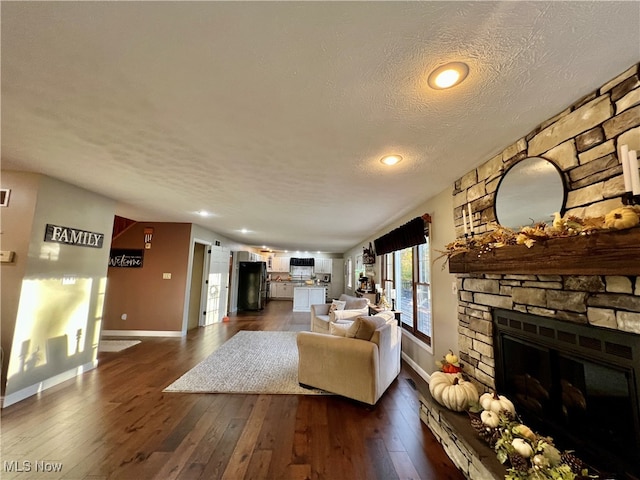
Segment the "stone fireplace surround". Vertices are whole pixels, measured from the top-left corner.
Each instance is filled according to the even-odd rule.
[[[465,373],[477,385],[479,392],[490,391],[495,388],[495,366],[493,340],[493,309],[518,311],[565,321],[620,330],[640,335],[640,276],[623,276],[539,275],[533,274],[456,274],[459,293],[458,314],[459,354]],[[504,478],[504,469],[499,465],[492,450],[477,438],[477,434],[471,429],[468,418],[448,411],[436,403],[426,395],[421,398],[421,418],[436,436],[458,468],[471,480]]]
[[[535,245],[530,249],[516,251],[503,270],[495,265],[492,256],[476,261],[473,269],[450,269],[456,276],[458,292],[458,348],[467,373],[484,390],[495,388],[492,330],[492,308],[500,308],[640,334],[640,227],[636,227],[633,234],[613,239],[609,252],[622,250],[630,245],[634,248],[617,256],[619,272],[607,267],[613,263],[604,251],[599,263],[592,254],[594,246],[577,238],[562,239],[562,250],[572,253],[572,246],[582,242],[584,248],[573,257],[559,259],[564,261],[563,268],[549,275],[549,262],[543,245]],[[588,216],[601,215],[621,205],[620,196],[624,191],[621,164],[617,157],[618,145],[628,144],[630,149],[640,150],[640,89],[639,64],[635,64],[593,92],[585,96],[455,182],[453,189],[454,205],[453,215],[458,237],[462,237],[462,212],[468,203],[472,206],[477,235],[488,231],[495,220],[495,192],[502,175],[511,165],[529,156],[541,156],[552,161],[563,173],[567,190],[567,215]],[[524,269],[514,269],[513,264],[518,263],[518,256],[532,255]],[[602,268],[584,269],[590,263]],[[546,262],[545,271],[537,270]],[[482,269],[482,263],[492,268]]]
[[[584,97],[455,182],[453,190],[454,202],[454,219],[458,237],[462,237],[462,210],[471,203],[477,234],[489,231],[495,219],[494,202],[496,188],[503,173],[516,162],[530,156],[542,156],[554,162],[564,174],[567,191],[567,213],[583,217],[601,215],[621,205],[620,196],[623,192],[621,166],[616,153],[619,144],[628,144],[630,149],[640,150],[640,82],[638,63],[592,93]],[[492,310],[496,308],[518,311],[565,321],[625,331],[640,335],[640,258],[634,254],[624,272],[606,271],[584,273],[570,269],[554,274],[536,272],[535,267],[514,273],[474,269],[472,273],[456,273],[458,293],[458,350],[465,372],[482,392],[495,388]],[[496,465],[492,450],[478,442],[468,425],[468,420],[444,409],[429,398],[421,397],[421,419],[429,426],[454,462],[468,479],[502,479],[505,471]],[[575,265],[584,264],[594,260],[583,252],[575,257]],[[571,250],[571,239],[566,239],[567,250]]]
[[[461,359],[465,366],[465,372],[476,381],[481,390],[495,389],[495,368],[493,345],[492,308],[519,311],[560,320],[620,330],[640,334],[640,276],[596,276],[497,274],[457,274],[459,293],[458,316],[459,350]]]

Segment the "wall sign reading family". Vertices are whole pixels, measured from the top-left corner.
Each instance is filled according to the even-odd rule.
[[[104,234],[76,229],[69,227],[47,224],[46,228],[44,241],[50,242],[61,243],[71,245],[98,248],[102,248],[104,238]]]
[[[109,267],[136,268],[141,268],[143,265],[144,250],[140,249],[112,249],[110,253],[109,263]]]

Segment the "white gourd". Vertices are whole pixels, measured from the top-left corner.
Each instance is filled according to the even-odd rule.
[[[489,427],[493,428],[498,427],[500,420],[499,415],[494,412],[487,410],[481,411],[481,420],[483,424]]]
[[[496,413],[500,413],[500,411],[505,410],[515,415],[515,408],[512,402],[506,397],[502,395],[498,395],[496,391],[492,393],[486,393],[480,396],[480,404],[484,410],[492,411]]]
[[[523,457],[528,458],[533,455],[533,449],[530,444],[523,439],[517,438],[512,440],[512,445],[516,452],[523,456]]]
[[[465,380],[458,374],[451,374],[437,371],[432,374],[429,384],[429,389],[433,398],[439,403],[449,409],[456,411],[463,411],[468,409],[470,405],[478,400],[479,395],[474,385],[470,382]]]

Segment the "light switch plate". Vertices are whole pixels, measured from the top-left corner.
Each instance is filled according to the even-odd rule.
[[[163,279],[171,279],[171,273],[163,273]]]
[[[9,263],[13,261],[14,256],[15,252],[13,251],[0,251],[0,262],[3,263]]]

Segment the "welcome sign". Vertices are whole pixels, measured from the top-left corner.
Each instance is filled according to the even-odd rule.
[[[102,248],[104,238],[104,234],[77,229],[69,227],[47,224],[46,227],[44,241],[50,242],[61,243],[70,245],[97,248]]]
[[[140,249],[112,249],[110,252],[109,267],[136,268],[141,268],[143,265],[144,250]]]

